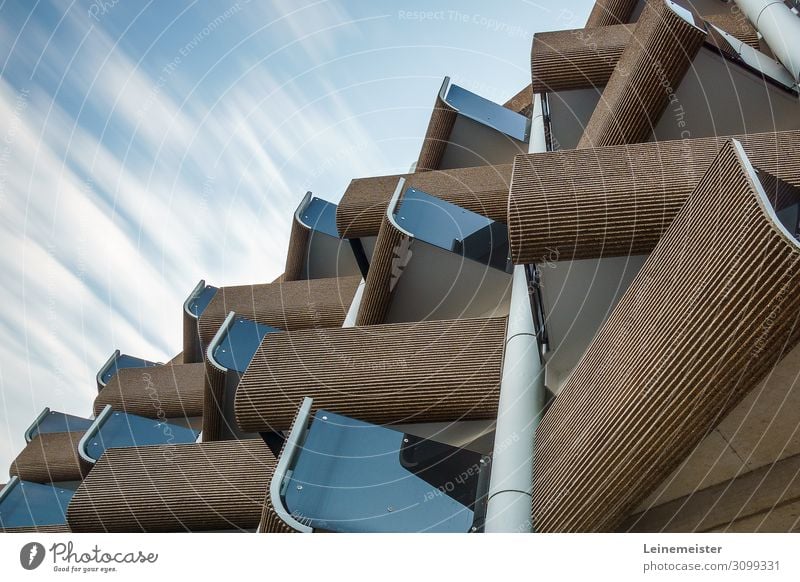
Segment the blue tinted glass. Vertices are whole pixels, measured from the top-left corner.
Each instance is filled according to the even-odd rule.
[[[407,188],[396,213],[396,219],[399,225],[420,240],[498,269],[510,270],[508,231],[506,225],[492,220],[486,217],[413,188]]]
[[[7,528],[27,527],[62,524],[66,523],[65,515],[67,507],[74,493],[72,490],[24,481],[17,481],[12,490],[5,496],[0,504],[0,527]]]
[[[328,234],[336,238],[339,238],[338,230],[336,226],[336,217],[337,205],[319,198],[313,197],[301,215],[302,221],[305,225],[314,230]]]
[[[55,433],[83,431],[89,428],[94,420],[83,418],[55,411],[51,411],[45,415],[31,432],[31,438],[38,434]]]
[[[196,317],[200,317],[217,292],[217,288],[209,285],[208,285],[189,301],[188,306],[188,311]]]
[[[298,520],[318,529],[347,532],[468,532],[473,524],[473,505],[477,496],[477,482],[482,464],[478,453],[415,438],[397,431],[348,418],[325,411],[319,411],[314,418],[284,493],[286,507]]]
[[[242,318],[236,318],[221,341],[214,350],[213,355],[215,360],[226,368],[243,373],[246,369],[264,337],[268,334],[282,331],[276,328],[258,323]]]
[[[102,380],[106,384],[116,375],[119,370],[127,368],[139,368],[156,366],[158,363],[131,356],[124,354],[120,354],[111,362],[107,369],[105,369],[101,375]]]
[[[107,417],[91,440],[86,444],[86,451],[89,456],[96,461],[106,449],[139,446],[191,443],[195,442],[199,433],[189,428],[157,420],[115,411]]]
[[[459,113],[469,118],[491,127],[498,131],[523,142],[528,142],[528,119],[524,116],[489,100],[479,96],[456,85],[451,84],[447,93],[446,102],[459,111]]]

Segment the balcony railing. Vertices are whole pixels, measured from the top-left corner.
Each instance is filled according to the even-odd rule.
[[[116,375],[119,370],[129,368],[143,368],[156,366],[162,364],[159,362],[154,362],[122,353],[117,349],[99,371],[96,376],[98,391],[103,389],[112,378]]]
[[[61,525],[66,523],[66,510],[74,494],[74,490],[20,480],[18,477],[12,477],[0,492],[0,529],[31,528],[45,526]]]
[[[308,426],[311,401],[306,398],[278,465],[271,487],[272,502],[280,517],[298,531],[371,532],[462,532],[479,531],[482,527],[484,497],[488,481],[489,459],[479,453],[421,438],[396,430],[367,423],[319,409]]]

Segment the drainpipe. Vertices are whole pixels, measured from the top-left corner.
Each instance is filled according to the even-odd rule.
[[[342,326],[343,328],[354,327],[359,309],[365,285],[365,280],[362,278],[358,286]]]
[[[514,267],[510,308],[506,338],[495,437],[485,528],[486,532],[524,533],[533,531],[531,514],[533,471],[534,436],[545,401],[544,372],[535,331],[527,279],[523,264]]]
[[[735,0],[736,4],[763,37],[765,41],[777,58],[789,72],[796,83],[800,80],[800,20],[782,0]]]
[[[534,436],[545,402],[544,370],[535,329],[527,278],[524,265],[516,265],[513,272],[512,289],[504,354],[485,526],[486,533],[521,533],[532,532],[531,510],[533,478]],[[547,151],[544,128],[544,119],[541,94],[534,94],[529,152],[534,153]]]

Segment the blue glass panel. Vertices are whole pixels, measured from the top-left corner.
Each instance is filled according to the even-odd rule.
[[[215,360],[226,368],[243,373],[246,369],[264,337],[268,334],[282,331],[273,327],[260,324],[244,318],[236,318],[225,335],[214,350],[213,355]]]
[[[114,411],[108,416],[92,439],[87,442],[86,451],[89,456],[96,461],[106,449],[167,444],[182,444],[195,442],[199,433],[190,428],[121,412]]]
[[[477,480],[483,464],[480,454],[407,435],[401,432],[352,419],[325,411],[318,411],[314,418],[284,493],[285,506],[296,519],[316,529],[345,532],[467,532],[472,527],[474,516],[472,507],[477,499]]]
[[[509,244],[507,226],[486,217],[413,188],[407,188],[396,212],[396,219],[399,225],[412,234],[418,239],[441,248],[501,270],[510,271]]]
[[[336,238],[340,238],[336,224],[336,217],[337,205],[313,196],[308,205],[301,214],[302,222],[307,226],[316,231],[322,232]]]
[[[198,318],[202,314],[217,292],[217,288],[209,285],[208,285],[190,300],[187,306],[188,309],[191,314]]]
[[[131,368],[136,368],[151,367],[159,365],[158,363],[131,356],[124,354],[117,355],[107,368],[102,373],[101,378],[106,385],[117,373],[120,369]]]
[[[0,504],[0,527],[7,528],[27,527],[62,524],[66,523],[65,514],[74,492],[68,489],[24,481],[17,481],[12,490],[5,496]]]
[[[456,85],[450,84],[445,101],[458,110],[460,114],[497,130],[520,141],[528,142],[528,119],[524,116],[489,100],[479,96]]]
[[[79,417],[55,411],[51,411],[41,419],[36,427],[31,432],[31,438],[38,434],[57,433],[80,431],[84,431],[90,427],[94,420]]]

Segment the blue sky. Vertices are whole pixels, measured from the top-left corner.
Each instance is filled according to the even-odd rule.
[[[593,3],[589,0],[480,2],[367,2],[289,1],[149,2],[122,0],[58,2],[0,1],[0,268],[4,274],[0,297],[0,465],[7,467],[24,444],[23,431],[43,407],[87,416],[96,392],[94,374],[114,349],[153,360],[165,361],[181,350],[181,304],[199,278],[216,285],[269,282],[282,272],[292,212],[306,190],[336,202],[351,178],[404,172],[416,158],[436,93],[445,74],[461,86],[501,103],[530,81],[529,54],[533,32],[582,27]]]

